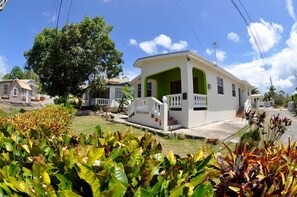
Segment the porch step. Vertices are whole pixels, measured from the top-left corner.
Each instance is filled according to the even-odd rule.
[[[170,116],[169,118],[168,116],[168,121],[174,120],[174,118]]]
[[[172,120],[168,120],[168,126],[175,125],[179,122],[178,121],[173,119]]]
[[[170,131],[175,130],[183,127],[182,126],[181,124],[174,124],[176,125],[172,125],[168,126],[168,130]]]
[[[244,116],[244,108],[240,107],[242,108],[239,108],[236,114],[236,117],[241,118],[245,117]]]

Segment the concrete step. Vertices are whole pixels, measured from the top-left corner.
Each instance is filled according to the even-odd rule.
[[[174,118],[170,116],[169,118],[168,116],[168,121],[173,120],[174,120]]]
[[[173,125],[175,125],[179,122],[177,120],[171,119],[173,120],[168,120],[168,126]]]
[[[175,130],[183,127],[182,126],[181,124],[174,124],[176,125],[172,125],[168,126],[168,130],[170,131]]]

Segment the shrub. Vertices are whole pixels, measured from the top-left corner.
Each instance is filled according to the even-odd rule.
[[[51,105],[42,109],[29,112],[20,113],[8,118],[4,118],[0,119],[0,127],[10,126],[15,128],[14,129],[19,132],[28,132],[32,130],[40,132],[44,132],[47,130],[50,135],[54,135],[63,132],[69,132],[69,125],[73,116],[75,112],[74,110],[69,111],[68,109],[62,106],[56,105]]]
[[[247,115],[251,129],[248,133],[244,134],[239,145],[236,145],[234,153],[227,145],[226,147],[229,152],[226,156],[217,156],[217,162],[214,166],[219,172],[221,174],[219,180],[215,180],[216,195],[219,196],[296,196],[297,192],[297,179],[295,178],[297,174],[297,143],[289,144],[288,146],[280,145],[279,147],[275,146],[276,143],[286,130],[286,127],[291,124],[291,120],[284,118],[280,118],[279,115],[271,117],[267,127],[264,123],[266,115],[265,113],[257,114],[253,112]],[[262,146],[260,143],[262,141]]]
[[[45,126],[49,122],[58,121],[60,126],[62,121],[67,125],[70,115],[60,106],[52,106],[42,110],[21,114],[14,119],[7,119],[5,125],[2,121],[0,137],[0,195],[19,196],[115,196],[189,196],[194,195],[213,196],[213,190],[209,180],[210,174],[206,170],[212,156],[204,155],[202,150],[196,155],[189,155],[185,158],[181,158],[171,152],[167,155],[162,154],[162,147],[156,141],[151,134],[145,134],[141,137],[137,137],[129,130],[125,133],[118,132],[111,134],[108,129],[105,133],[97,126],[93,135],[87,136],[83,134],[75,135],[65,132],[61,132],[57,135],[48,135],[46,131],[57,132],[51,125]],[[26,117],[28,125],[22,124]],[[66,126],[58,128],[63,131]],[[44,124],[39,124],[40,120]]]

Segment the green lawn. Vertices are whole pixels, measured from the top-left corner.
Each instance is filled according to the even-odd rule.
[[[224,146],[221,144],[216,145],[208,144],[203,140],[195,139],[187,139],[183,140],[175,139],[169,139],[156,135],[155,136],[156,140],[161,143],[164,153],[167,154],[171,149],[175,154],[179,154],[181,156],[185,156],[188,154],[197,154],[201,147],[204,147],[206,151],[211,151],[218,152],[224,150]],[[93,133],[94,129],[96,125],[100,125],[102,130],[105,131],[108,127],[112,133],[117,131],[124,132],[130,127],[123,124],[118,123],[114,123],[106,121],[104,117],[98,116],[80,116],[73,119],[72,129],[78,134],[80,133],[89,134]],[[131,128],[133,133],[140,136],[146,132],[136,128]]]

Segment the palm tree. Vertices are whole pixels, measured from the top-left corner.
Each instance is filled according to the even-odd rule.
[[[258,88],[257,87],[253,87],[252,91],[251,89],[251,94],[260,94],[260,92]]]

